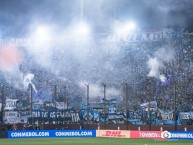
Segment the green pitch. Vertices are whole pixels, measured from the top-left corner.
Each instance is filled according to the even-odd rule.
[[[58,138],[52,138],[50,139],[0,139],[0,145],[185,145],[183,144],[193,145],[193,141],[162,141],[158,140],[140,139],[126,139],[108,138]]]

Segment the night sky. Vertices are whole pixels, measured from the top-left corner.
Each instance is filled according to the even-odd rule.
[[[171,28],[182,27],[192,31],[193,15],[193,0],[83,0],[84,10],[84,18],[92,24],[94,28],[96,33],[106,32],[110,31],[109,28],[113,21],[118,20],[134,20],[141,29],[152,29]],[[1,36],[20,35],[25,35],[34,24],[40,23],[51,24],[56,26],[60,29],[64,28],[74,21],[80,19],[80,0],[0,0],[0,26]]]

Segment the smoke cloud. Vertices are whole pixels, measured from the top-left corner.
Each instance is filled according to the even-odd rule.
[[[32,85],[33,90],[37,93],[37,91],[34,84],[33,85],[32,81],[34,77],[34,75],[29,73],[28,72],[25,76],[24,74],[23,81],[24,88],[26,91],[29,87],[29,85]]]
[[[147,62],[147,64],[150,70],[148,74],[149,77],[153,77],[159,79],[163,82],[167,81],[166,80],[166,76],[163,74],[161,74],[161,70],[165,67],[164,64],[164,63],[168,63],[174,60],[175,58],[175,51],[171,48],[167,46],[166,47],[158,49],[155,53],[153,58],[150,57]]]
[[[9,37],[14,38],[24,38],[30,40],[30,44],[23,48],[21,47],[25,52],[18,54],[20,48],[12,49],[13,53],[8,53],[4,56],[4,47],[0,48],[0,69],[8,83],[18,88],[26,89],[30,83],[33,87],[33,81],[35,74],[29,73],[36,69],[40,69],[49,73],[49,79],[57,80],[56,83],[60,81],[66,82],[68,81],[72,83],[77,84],[83,80],[86,80],[91,83],[102,82],[106,82],[118,80],[122,82],[126,80],[130,81],[131,76],[136,75],[131,72],[134,67],[141,65],[140,68],[146,70],[146,64],[150,70],[148,74],[149,77],[154,77],[163,81],[167,77],[162,73],[162,69],[165,68],[165,63],[171,62],[175,56],[175,51],[169,47],[160,48],[147,60],[148,50],[144,48],[136,48],[136,50],[130,50],[130,45],[124,46],[126,42],[123,42],[125,38],[121,38],[116,35],[113,26],[121,26],[121,22],[131,20],[136,23],[139,29],[156,29],[172,27],[190,27],[193,16],[193,0],[188,0],[184,1],[180,0],[167,0],[169,1],[151,0],[142,1],[140,0],[99,0],[95,1],[89,0],[82,0],[82,7],[81,0],[63,0],[59,1],[45,0],[38,1],[34,0],[29,1],[23,0],[5,0],[0,2],[0,37],[5,38]],[[103,94],[102,86],[92,86],[91,91],[95,96]],[[115,94],[119,94],[119,90],[109,88],[109,96]],[[128,62],[123,62],[123,58],[125,53],[126,48],[128,52]],[[126,63],[128,67],[122,67]],[[23,69],[19,68],[21,63]],[[34,85],[34,91],[38,91],[36,89]],[[41,79],[47,79],[46,77]]]

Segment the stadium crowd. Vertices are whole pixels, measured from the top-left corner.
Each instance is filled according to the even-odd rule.
[[[186,33],[182,35],[175,35],[169,38],[165,38],[157,41],[149,42],[131,42],[123,43],[118,53],[119,58],[113,58],[113,68],[109,70],[102,66],[99,71],[99,75],[97,77],[90,71],[89,77],[93,82],[97,82],[100,77],[109,79],[106,81],[107,89],[113,87],[121,93],[118,95],[107,96],[107,99],[116,98],[116,113],[123,111],[125,111],[126,89],[128,89],[128,96],[129,122],[135,124],[148,124],[149,112],[146,108],[142,108],[141,104],[155,101],[156,105],[151,108],[151,123],[156,124],[163,124],[168,122],[160,114],[165,113],[165,114],[173,112],[176,104],[178,124],[193,124],[193,118],[190,117],[185,119],[181,119],[179,112],[193,112],[193,89],[192,80],[193,76],[192,72],[193,64],[193,39],[192,34]],[[81,105],[85,103],[86,89],[81,87],[77,84],[77,80],[86,79],[84,75],[77,75],[84,78],[76,78],[75,75],[70,75],[72,69],[66,72],[67,78],[66,80],[53,74],[50,70],[45,69],[30,60],[31,64],[24,65],[28,62],[29,57],[21,65],[20,70],[24,72],[30,71],[35,76],[32,81],[35,85],[38,93],[33,92],[33,97],[34,101],[39,99],[44,101],[51,102],[57,101],[60,102],[64,101],[65,87],[67,87],[68,104],[69,108],[81,108]],[[1,100],[0,102],[5,103],[5,98],[13,99],[26,100],[30,100],[29,89],[24,91],[14,87],[7,82],[5,77],[2,72],[0,72],[1,94]],[[159,57],[159,52],[160,48],[164,48],[165,51],[174,51],[173,58],[166,60],[164,55],[160,58],[159,75],[164,75],[164,80],[162,80],[158,77],[152,77],[148,76],[150,69],[147,64],[148,60],[151,58]],[[76,67],[79,71],[85,72],[78,67],[78,62],[72,61],[72,67]],[[90,101],[94,102],[100,100],[95,96],[91,96]],[[56,98],[54,98],[54,84],[57,84]],[[125,88],[124,81],[128,83],[128,88]],[[172,118],[168,119],[174,123],[174,115]],[[107,61],[111,61],[112,59],[110,55]],[[6,90],[2,91],[3,85],[4,85]],[[28,56],[30,56],[29,52],[25,52]],[[99,98],[103,99],[103,93]],[[119,85],[117,85],[117,80],[119,81]],[[105,105],[101,104],[101,108]],[[129,121],[131,120],[137,120],[135,121]]]

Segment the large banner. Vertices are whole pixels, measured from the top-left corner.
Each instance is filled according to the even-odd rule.
[[[38,120],[40,121],[46,119],[49,121],[50,120],[60,120],[61,118],[61,121],[65,121],[64,120],[68,122],[77,123],[80,121],[80,113],[73,110],[59,110],[57,111],[33,111],[32,116],[34,120]]]
[[[70,137],[96,137],[96,130],[28,130],[26,131],[8,131],[8,138],[51,138],[55,137],[59,138]]]

